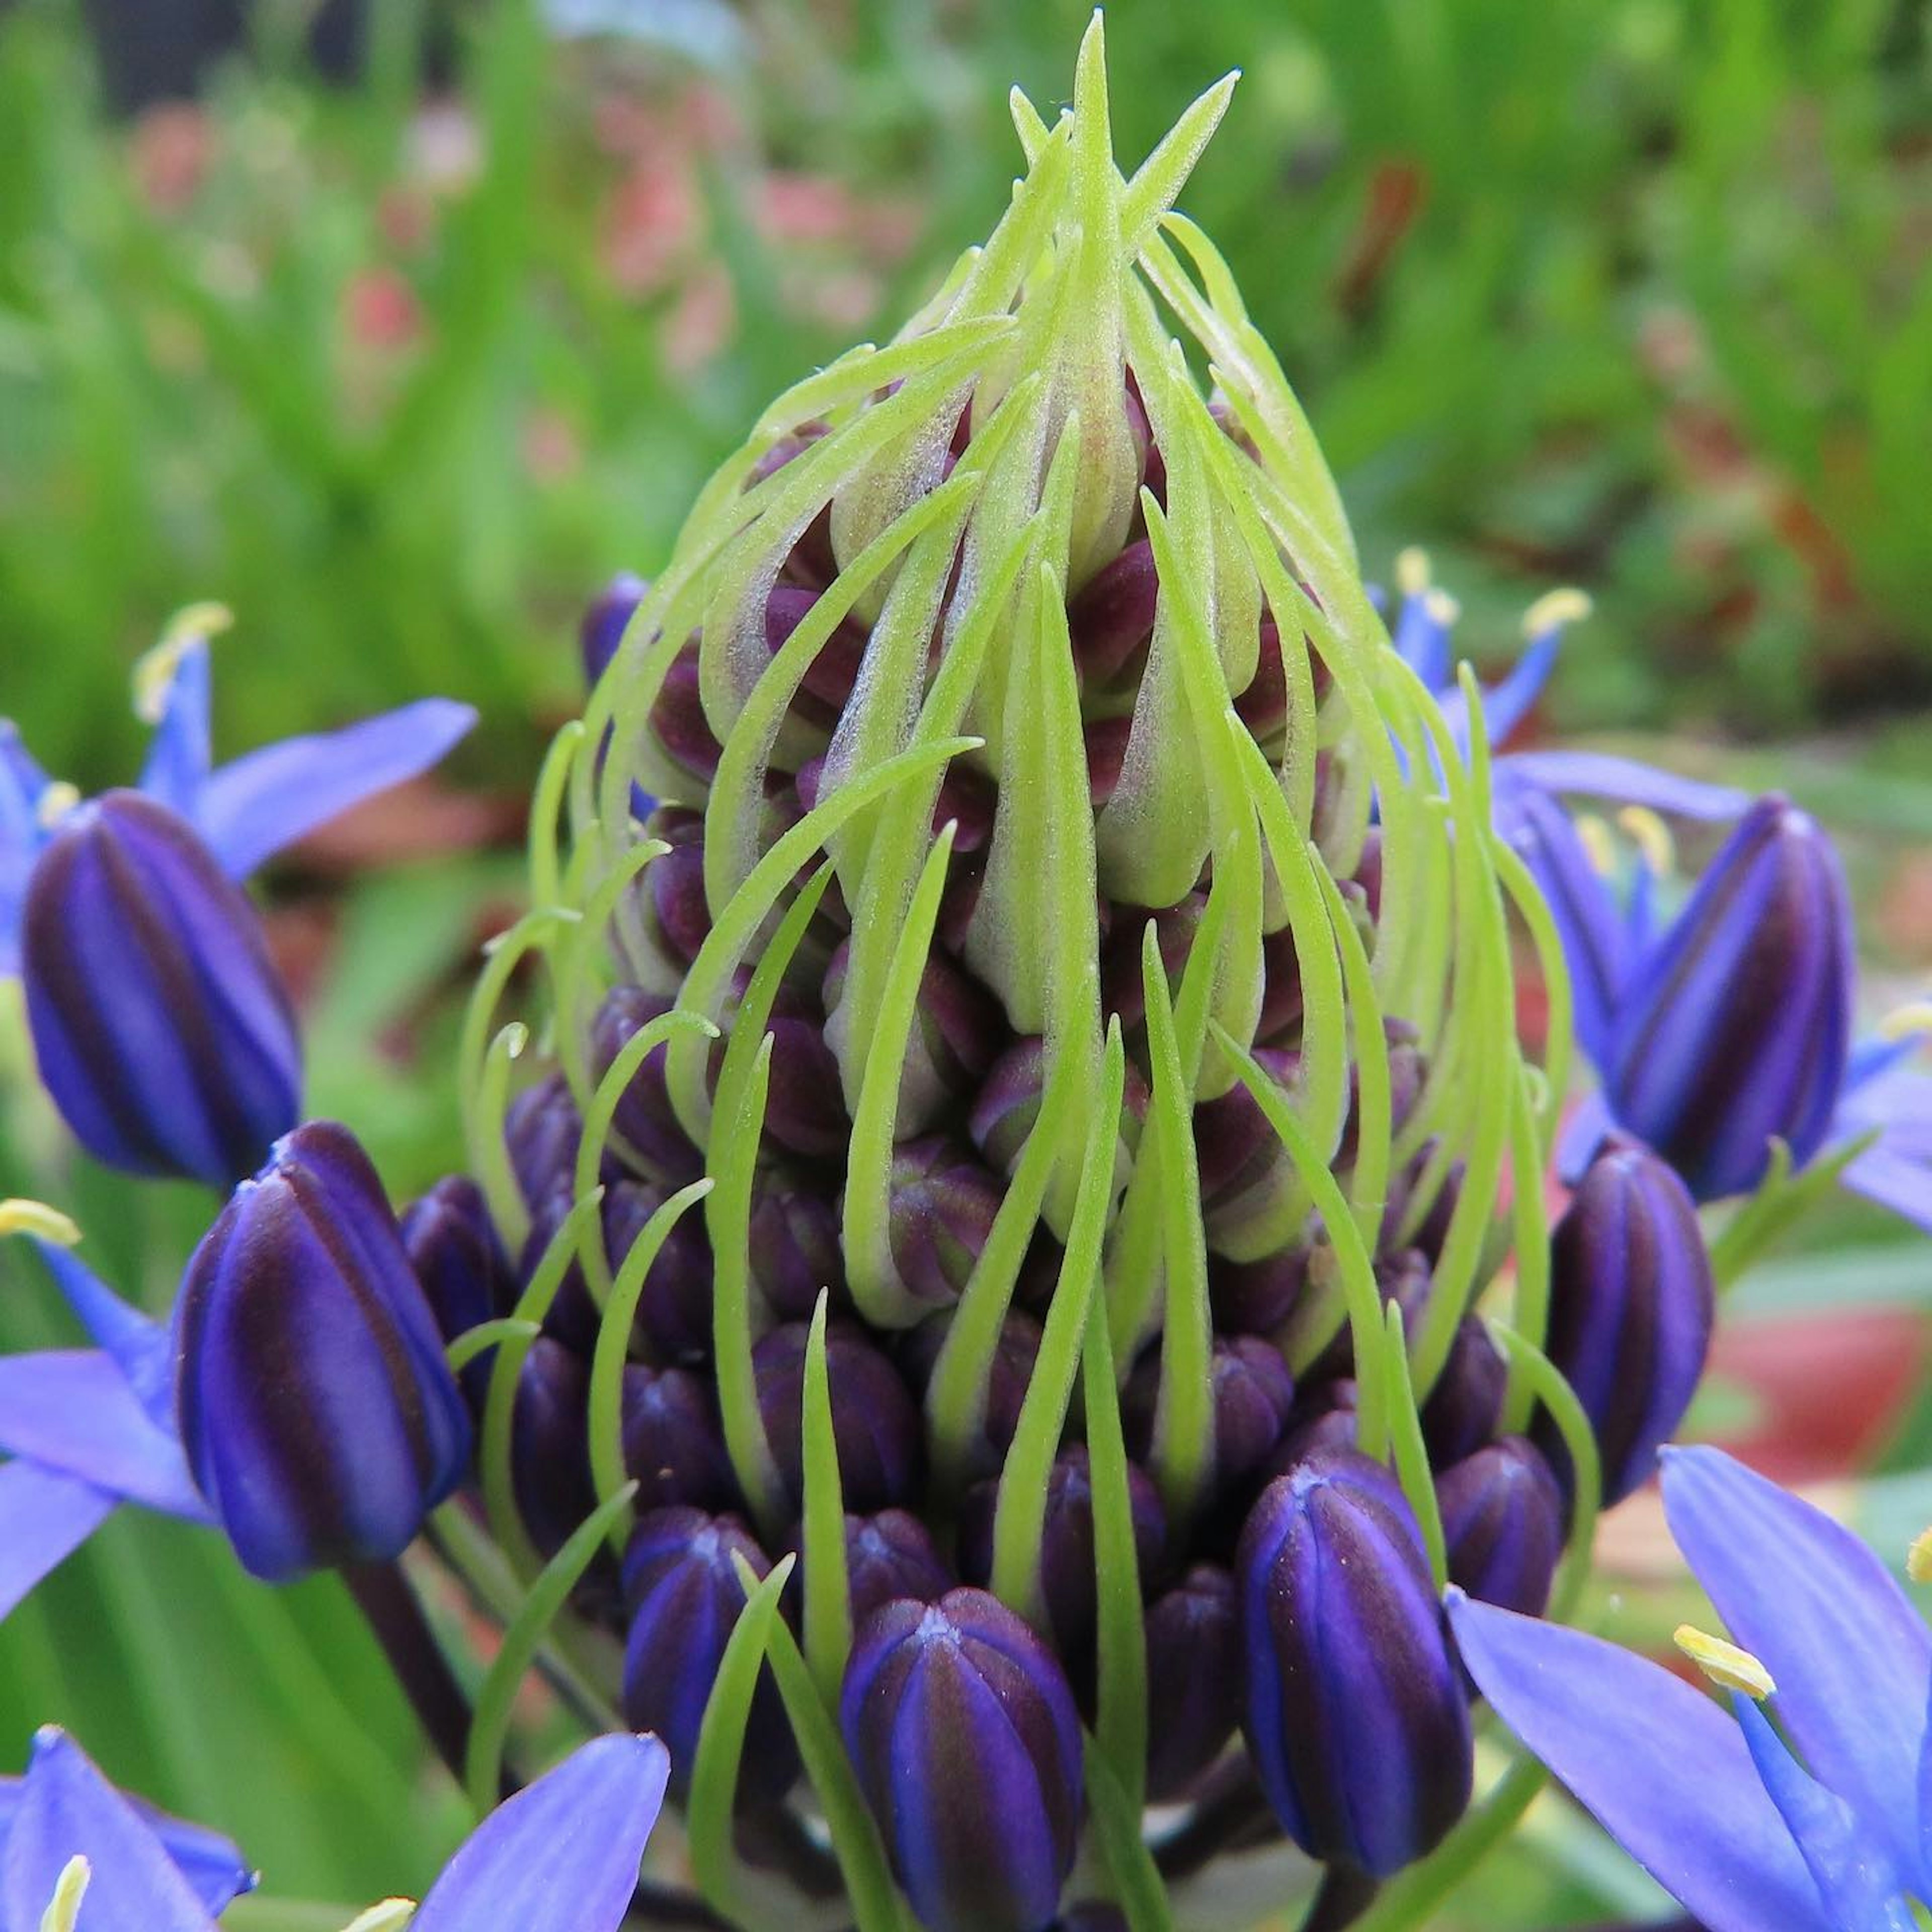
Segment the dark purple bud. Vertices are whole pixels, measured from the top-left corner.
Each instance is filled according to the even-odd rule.
[[[1431,1850],[1466,1809],[1472,1784],[1472,1740],[1460,1676],[1449,1650],[1420,1532],[1394,1475],[1359,1453],[1330,1450],[1313,1456],[1264,1490],[1242,1534],[1236,1564],[1246,1670],[1245,1730],[1254,1764],[1283,1829],[1311,1856],[1387,1876]]]
[[[632,1362],[623,1370],[621,1402],[622,1454],[627,1475],[638,1484],[637,1507],[642,1512],[676,1505],[722,1510],[736,1500],[736,1480],[722,1432],[715,1388],[708,1377],[677,1366],[658,1367]]]
[[[194,1478],[250,1572],[272,1582],[349,1562],[392,1559],[412,1541],[428,1512],[454,1491],[469,1466],[470,1421],[376,1170],[345,1127],[320,1121],[304,1125],[277,1143],[268,1166],[238,1187],[190,1258],[176,1306],[177,1420]]]
[[[850,1619],[855,1630],[864,1624],[874,1612],[896,1598],[936,1603],[957,1582],[927,1528],[919,1519],[902,1510],[890,1509],[869,1516],[848,1515],[845,1520],[846,1551]]]
[[[1430,1269],[1439,1260],[1462,1186],[1466,1165],[1459,1158],[1450,1164],[1430,1207],[1407,1239],[1406,1244]],[[1425,1141],[1408,1165],[1393,1178],[1383,1226],[1384,1241],[1394,1242],[1408,1212],[1415,1188],[1427,1169],[1438,1143],[1432,1136]]]
[[[1117,716],[1090,721],[1084,724],[1082,731],[1090,806],[1096,813],[1106,806],[1118,788],[1124,767],[1124,760],[1132,734],[1132,716]]]
[[[1307,1279],[1310,1250],[1298,1244],[1248,1262],[1234,1262],[1211,1253],[1209,1257],[1209,1287],[1216,1327],[1222,1331],[1266,1336],[1277,1331],[1294,1310]]]
[[[595,687],[616,652],[632,616],[649,589],[642,579],[628,572],[618,574],[598,598],[586,607],[580,622],[579,640],[586,686]]]
[[[962,761],[956,760],[946,767],[934,808],[933,822],[935,833],[950,822],[956,826],[952,849],[956,856],[981,851],[990,840],[997,809],[998,790],[995,782],[983,772]]]
[[[1211,1234],[1264,1214],[1292,1182],[1292,1168],[1280,1141],[1246,1086],[1239,1082],[1216,1098],[1198,1104],[1194,1110],[1194,1132],[1202,1198]],[[1264,1072],[1284,1088],[1293,1082],[1298,1067],[1297,1055],[1276,1049],[1259,1048],[1254,1055]]]
[[[1286,926],[1262,936],[1262,945],[1263,974],[1262,999],[1253,1037],[1258,1046],[1282,1048],[1298,1043],[1303,1014],[1303,988],[1291,929]]]
[[[1241,1652],[1237,1592],[1231,1574],[1217,1564],[1196,1564],[1179,1583],[1153,1604],[1145,1618],[1148,1694],[1148,1796],[1156,1802],[1178,1800],[1221,1753],[1239,1722],[1241,1708]]]
[[[711,929],[712,920],[704,880],[704,853],[701,839],[676,844],[650,862],[642,878],[649,925],[666,960],[685,968],[694,961]]]
[[[898,1370],[854,1324],[830,1323],[826,1335],[826,1370],[843,1498],[848,1508],[860,1514],[908,1502],[916,1495],[923,1473],[923,1435],[920,1414]],[[753,1352],[753,1370],[764,1427],[778,1472],[795,1504],[802,1498],[802,1399],[809,1324],[794,1322],[775,1328],[760,1340]]]
[[[1480,1318],[1468,1315],[1460,1323],[1442,1372],[1422,1406],[1420,1417],[1424,1440],[1432,1466],[1442,1468],[1460,1461],[1495,1438],[1499,1428],[1508,1379],[1507,1365]]]
[[[1001,1468],[1018,1428],[1019,1418],[1031,1380],[1043,1333],[1040,1321],[1016,1310],[1006,1316],[989,1368],[977,1436],[965,1457],[964,1474],[974,1479],[996,1474]],[[923,1396],[950,1325],[950,1317],[942,1316],[905,1332],[899,1356],[912,1386]]]
[[[1126,548],[1094,575],[1069,604],[1068,624],[1076,665],[1085,680],[1101,684],[1112,680],[1151,638],[1160,587],[1150,544],[1144,539]]]
[[[868,639],[866,628],[848,616],[841,620],[804,672],[801,688],[818,700],[829,722],[833,722],[851,694]],[[776,656],[819,600],[820,591],[799,586],[780,584],[772,591],[766,605],[765,627],[767,648]]]
[[[446,1343],[493,1318],[508,1314],[515,1296],[515,1278],[480,1188],[466,1176],[450,1176],[440,1181],[404,1211],[399,1222],[405,1250]],[[460,1378],[472,1406],[479,1406],[487,1391],[491,1359],[487,1352],[466,1365]]]
[[[188,1177],[224,1190],[256,1170],[301,1114],[301,1054],[294,1021],[255,910],[190,826],[168,808],[134,791],[115,790],[69,813],[40,854],[27,879],[20,960],[39,1076],[76,1139],[100,1161],[132,1173]]]
[[[1556,1566],[1563,1551],[1567,1505],[1562,1491],[1546,1460],[1524,1437],[1510,1435],[1493,1442],[1444,1471],[1436,1484],[1448,1552],[1450,1580],[1473,1598],[1530,1616],[1540,1616],[1546,1608]]]
[[[695,640],[680,649],[666,676],[650,712],[650,731],[668,758],[698,780],[707,784],[716,776],[722,750],[705,716],[700,691],[698,644]]]
[[[845,1154],[851,1127],[844,1107],[842,1078],[838,1061],[825,1038],[824,1018],[814,1001],[787,987],[779,988],[766,1028],[772,1040],[764,1125],[764,1135],[782,1150],[812,1160],[839,1161]]]
[[[806,1186],[783,1184],[761,1189],[754,1196],[749,1220],[748,1256],[752,1279],[772,1312],[784,1322],[809,1321],[821,1289],[830,1289],[834,1310],[848,1306],[839,1214],[832,1198]]]
[[[1594,1428],[1603,1466],[1603,1502],[1611,1505],[1641,1485],[1656,1468],[1658,1450],[1678,1427],[1703,1372],[1714,1312],[1714,1281],[1694,1207],[1682,1180],[1661,1159],[1631,1142],[1613,1140],[1591,1165],[1552,1235],[1547,1355],[1570,1382]],[[1540,1417],[1534,1437],[1567,1484],[1570,1460],[1547,1416]]]
[[[1172,994],[1178,994],[1180,980],[1206,902],[1206,894],[1196,891],[1174,908],[1162,909],[1122,907],[1118,909],[1114,924],[1101,952],[1102,1011],[1119,1015],[1124,1028],[1138,1028],[1145,1018],[1145,994],[1142,962],[1144,928],[1150,919],[1156,925],[1157,943]]]
[[[672,1507],[641,1516],[628,1546],[623,1569],[624,1598],[630,1619],[624,1666],[622,1712],[633,1730],[656,1732],[670,1753],[671,1788],[681,1798],[688,1791],[704,1712],[729,1637],[747,1599],[733,1559],[740,1555],[760,1580],[770,1573],[770,1562],[742,1521],[734,1515],[710,1516],[695,1508]],[[741,1805],[776,1800],[789,1787],[799,1768],[796,1744],[769,1668],[761,1671],[752,1702],[739,1776],[738,1795]]]
[[[947,1136],[935,1133],[903,1143],[894,1149],[890,1208],[890,1238],[894,1265],[902,1282],[914,1294],[938,1303],[952,1300],[963,1290],[984,1247],[1004,1193],[1000,1181],[965,1148]]]
[[[1364,904],[1372,922],[1380,921],[1383,872],[1383,842],[1379,826],[1372,826],[1367,833],[1354,880],[1362,889]]]
[[[535,1546],[545,1558],[553,1556],[595,1508],[587,1433],[588,1370],[578,1354],[548,1336],[539,1336],[532,1342],[518,1378],[512,1424],[512,1474],[518,1513]]]
[[[1265,748],[1279,744],[1286,730],[1288,708],[1288,688],[1279,629],[1271,617],[1263,616],[1259,626],[1256,670],[1249,683],[1234,700],[1234,710],[1250,732]]]
[[[1016,1041],[993,1064],[974,1100],[969,1120],[970,1136],[990,1166],[999,1172],[1011,1174],[1038,1114],[1042,1094],[1045,1063],[1044,1042],[1039,1036],[1030,1036]]]
[[[848,1750],[912,1910],[926,1932],[1042,1932],[1052,1923],[1077,1848],[1084,1796],[1080,1723],[1066,1676],[1049,1651],[1022,1618],[986,1592],[960,1588],[934,1605],[898,1600],[878,1611],[860,1630],[845,1675],[839,1714]]]
[[[1616,1017],[1605,1094],[1616,1120],[1666,1159],[1700,1202],[1752,1190],[1766,1174],[1774,1136],[1788,1143],[1795,1167],[1802,1167],[1823,1144],[1838,1102],[1850,1047],[1855,965],[1851,909],[1837,852],[1816,823],[1779,795],[1761,799],[1739,823],[1676,920],[1634,968]]]
[[[1216,1335],[1212,1346],[1210,1372],[1214,1412],[1215,1473],[1217,1481],[1236,1484],[1260,1467],[1280,1441],[1294,1402],[1293,1378],[1279,1348],[1256,1336]],[[1149,1456],[1154,1436],[1162,1365],[1160,1352],[1155,1347],[1137,1363],[1123,1394],[1122,1412],[1130,1450],[1138,1457]]]
[[[614,1117],[614,1128],[624,1142],[656,1173],[681,1183],[696,1178],[702,1167],[701,1157],[679,1122],[667,1091],[665,1072],[668,1046],[660,1046],[649,1054],[625,1088]],[[601,1082],[624,1046],[640,1030],[670,1008],[672,1001],[634,986],[614,988],[601,1006],[591,1029],[590,1055],[594,1076]]]
[[[1269,1480],[1290,1472],[1321,1450],[1355,1449],[1358,1446],[1358,1387],[1352,1378],[1342,1378],[1324,1383],[1301,1397],[1278,1447],[1263,1465],[1263,1477]]]
[[[506,1110],[504,1132],[511,1166],[526,1203],[534,1214],[547,1198],[560,1191],[574,1191],[574,1173],[582,1134],[582,1120],[563,1074],[558,1070],[514,1096]]]
[[[1076,1444],[1060,1451],[1049,1473],[1041,1545],[1041,1587],[1049,1626],[1058,1654],[1072,1668],[1091,1658],[1095,1639],[1098,1599],[1090,1468],[1085,1445]],[[999,1484],[996,1478],[976,1484],[963,1500],[959,1528],[958,1554],[962,1572],[970,1582],[985,1582],[991,1579]],[[1157,1488],[1143,1469],[1129,1463],[1128,1483],[1139,1573],[1144,1585],[1160,1563],[1166,1538],[1166,1514]]]

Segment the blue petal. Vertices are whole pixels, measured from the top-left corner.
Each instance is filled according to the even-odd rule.
[[[25,1462],[0,1463],[0,1621],[83,1542],[118,1505],[120,1498],[80,1479]],[[0,1913],[0,1929],[6,1926],[4,1913]]]
[[[153,1831],[65,1734],[49,1728],[38,1736],[21,1804],[0,1863],[0,1924],[12,1932],[34,1932],[69,1862],[77,1855],[88,1860],[91,1876],[76,1924],[80,1932],[215,1932],[214,1920]]]
[[[248,754],[214,771],[204,787],[195,819],[197,827],[232,877],[242,878],[275,853],[359,802],[431,767],[472,727],[477,717],[473,708],[442,698],[424,700],[330,734],[290,739]]]
[[[208,647],[206,638],[196,637],[183,646],[172,669],[162,710],[142,774],[139,790],[193,821],[212,766]]]
[[[94,1351],[50,1351],[0,1358],[0,1451],[83,1480],[117,1497],[197,1522],[212,1520],[190,1479],[181,1444],[173,1436],[157,1427],[111,1358]]]
[[[1490,743],[1496,746],[1505,740],[1537,702],[1556,664],[1563,634],[1559,626],[1540,632],[1532,640],[1526,650],[1502,681],[1481,694],[1481,706]]]
[[[19,930],[28,879],[34,858],[47,836],[40,818],[40,802],[49,783],[46,775],[27,751],[12,720],[0,718],[0,976],[11,976],[19,971]]]
[[[1474,1602],[1452,1588],[1448,1598],[1450,1619],[1466,1667],[1504,1723],[1536,1754],[1621,1845],[1712,1932],[1838,1932],[1788,1829],[1760,1784],[1742,1733],[1718,1706],[1656,1664],[1582,1633]]]
[[[1932,1233],[1932,1160],[1911,1157],[1887,1147],[1883,1141],[1856,1157],[1842,1172],[1843,1184],[1928,1233]]]
[[[668,1754],[653,1737],[612,1734],[592,1741],[493,1813],[458,1851],[411,1922],[412,1932],[615,1932],[630,1908],[644,1850],[661,1807],[668,1780]]]
[[[1406,597],[1402,603],[1391,640],[1399,655],[1415,670],[1430,692],[1438,694],[1455,688],[1451,666],[1449,626],[1442,621],[1440,600],[1426,594]]]
[[[1915,1932],[1914,1920],[1902,1895],[1894,1868],[1884,1846],[1866,1834],[1851,1808],[1799,1767],[1756,1703],[1735,1693],[1731,1700],[1763,1786],[1784,1818],[1840,1932]]]
[[[171,1345],[166,1328],[129,1304],[100,1280],[71,1251],[56,1244],[38,1240],[34,1243],[42,1261],[74,1312],[98,1345],[112,1358],[158,1427],[172,1434],[173,1368]]]
[[[151,1828],[208,1912],[218,1915],[235,1898],[254,1890],[259,1880],[232,1840],[210,1828],[170,1816],[136,1796],[123,1792],[138,1816]],[[26,1796],[26,1780],[16,1777],[0,1777],[0,1862],[4,1862],[6,1838]],[[0,1932],[5,1932],[6,1920],[0,1916]]]
[[[1644,806],[1661,812],[1696,820],[1723,821],[1741,816],[1754,802],[1752,794],[1654,768],[1635,760],[1606,753],[1554,749],[1508,754],[1498,764],[1545,790],[1560,794],[1586,796]]]
[[[1778,1685],[1779,1716],[1814,1775],[1852,1805],[1882,1840],[1900,1871],[1921,1873],[1916,1780],[1932,1679],[1932,1634],[1874,1552],[1840,1525],[1719,1450],[1705,1447],[1666,1450],[1662,1488],[1671,1532],[1736,1642],[1760,1658]]]

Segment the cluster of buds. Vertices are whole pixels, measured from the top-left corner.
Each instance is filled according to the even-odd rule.
[[[1432,1852],[1471,1796],[1470,1695],[1443,1621],[1445,1587],[1536,1615],[1600,1500],[1641,1481],[1695,1385],[1710,1321],[1710,1276],[1688,1197],[1648,1152],[1609,1146],[1552,1240],[1540,1213],[1568,1039],[1533,1068],[1516,1040],[1509,939],[1513,902],[1542,931],[1534,883],[1495,832],[1480,710],[1456,724],[1387,637],[1308,427],[1206,237],[1170,208],[1228,98],[1211,90],[1130,178],[1113,158],[1097,20],[1058,126],[1014,100],[1029,166],[1001,223],[890,346],[856,350],[779,399],[702,495],[662,575],[616,584],[586,621],[594,696],[545,769],[532,825],[533,911],[500,944],[478,988],[463,1067],[474,1181],[450,1181],[404,1216],[404,1239],[447,1338],[494,1325],[464,1374],[490,1524],[508,1556],[615,1657],[623,1721],[663,1737],[706,1900],[729,1918],[780,1870],[829,1924],[890,1924],[902,1906],[932,1932],[1018,1932],[1136,1922],[1150,1888],[1211,1884],[1218,1852],[1270,1860],[1268,1910],[1323,1882],[1371,1886]],[[553,996],[538,1031],[496,1010],[533,954]],[[1513,1282],[1507,1328],[1472,1312],[1496,1281]]]

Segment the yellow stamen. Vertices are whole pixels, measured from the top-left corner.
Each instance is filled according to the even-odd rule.
[[[202,602],[185,608],[170,621],[160,641],[137,661],[133,672],[134,707],[139,718],[152,726],[158,724],[165,714],[167,700],[182,658],[194,643],[209,638],[231,627],[234,620],[228,608],[216,602]]]
[[[1432,572],[1427,553],[1418,546],[1405,548],[1396,559],[1395,574],[1397,587],[1405,600],[1420,596],[1430,587]]]
[[[1446,628],[1453,627],[1460,616],[1461,608],[1458,601],[1448,593],[1438,588],[1430,587],[1422,593],[1426,611],[1432,620]]]
[[[86,1857],[76,1854],[69,1859],[58,1877],[55,1892],[40,1922],[40,1932],[73,1932],[91,1876],[91,1867]]]
[[[1598,815],[1583,813],[1576,818],[1574,826],[1593,868],[1603,878],[1611,878],[1617,871],[1618,856],[1615,843],[1607,825]]]
[[[1687,1624],[1680,1625],[1673,1634],[1673,1642],[1712,1682],[1722,1688],[1737,1690],[1760,1702],[1775,1692],[1775,1684],[1763,1664],[1750,1652]]]
[[[406,1898],[393,1898],[373,1906],[352,1921],[344,1932],[403,1932],[416,1910],[413,1903]]]
[[[67,781],[57,781],[50,783],[42,792],[36,806],[36,818],[42,830],[50,830],[81,801],[82,794],[76,786]]]
[[[21,1198],[0,1198],[0,1236],[16,1233],[28,1233],[63,1246],[74,1246],[81,1238],[80,1227],[68,1216],[56,1209],[38,1202]]]
[[[1618,813],[1618,823],[1636,844],[1652,874],[1659,878],[1668,876],[1675,870],[1675,844],[1668,826],[1654,811],[1646,807],[1630,805]]]
[[[1906,1004],[1882,1018],[1876,1029],[1880,1037],[1893,1042],[1932,1034],[1932,1000],[1920,1000]]]
[[[1526,637],[1532,638],[1556,628],[1583,621],[1592,614],[1594,604],[1588,594],[1572,586],[1553,590],[1534,602],[1523,614],[1522,628]]]
[[[1929,1528],[1916,1536],[1910,1546],[1906,1559],[1907,1576],[1915,1583],[1932,1582],[1932,1528]]]

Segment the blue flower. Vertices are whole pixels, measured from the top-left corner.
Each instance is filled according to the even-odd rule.
[[[295,737],[261,748],[217,768],[212,761],[208,638],[229,621],[218,607],[197,606],[178,617],[168,637],[136,669],[136,711],[155,728],[138,790],[188,821],[231,878],[241,880],[274,854],[362,800],[431,767],[472,727],[476,715],[470,706],[442,698],[425,699],[331,733]],[[0,976],[19,971],[21,912],[33,864],[67,813],[81,802],[72,788],[53,782],[32,757],[10,721],[0,719]]]
[[[1723,1652],[1712,1672],[1733,1687],[1731,1714],[1661,1666],[1596,1638],[1450,1594],[1450,1619],[1466,1667],[1502,1719],[1622,1845],[1712,1932],[1910,1932],[1909,1898],[1932,1899],[1923,1794],[1932,1788],[1926,1709],[1932,1678],[1932,1632],[1874,1552],[1840,1526],[1715,1449],[1666,1449],[1663,1492],[1671,1531],[1744,1656],[1690,1632],[1679,1636],[1694,1656]]]
[[[13,1459],[0,1465],[0,1619],[125,1502],[196,1523],[214,1520],[193,1479],[175,1424],[172,1350],[167,1328],[124,1302],[56,1240],[35,1238],[33,1246],[97,1346],[92,1349],[56,1349],[0,1358],[0,1453]],[[34,1222],[18,1203],[0,1203],[0,1232]]]
[[[1641,812],[1630,886],[1623,895],[1578,826],[1546,791],[1511,776],[1498,796],[1502,829],[1526,861],[1549,901],[1572,980],[1578,1038],[1601,1082],[1570,1130],[1564,1166],[1574,1174],[1612,1128],[1642,1138],[1672,1162],[1700,1202],[1753,1190],[1771,1170],[1774,1139],[1786,1144],[1795,1169],[1845,1150],[1862,1136],[1876,1136],[1844,1170],[1846,1185],[1932,1230],[1932,1081],[1903,1064],[1932,1022],[1916,1010],[1904,1015],[1893,1036],[1856,1043],[1850,1026],[1856,991],[1852,914],[1835,850],[1817,822],[1775,794],[1752,802],[1675,916],[1660,916],[1658,903],[1668,863],[1667,834]]]
[[[592,1740],[491,1814],[458,1850],[410,1922],[416,1932],[616,1932],[633,1903],[641,1858],[663,1802],[668,1756],[656,1738],[619,1733]],[[14,1796],[0,1786],[0,1932],[40,1932],[46,1911],[74,1860],[84,1861],[85,1881],[73,1932],[217,1932],[216,1915],[253,1880],[226,1840],[162,1817],[114,1790],[71,1740],[50,1729],[37,1738],[31,1768]]]

